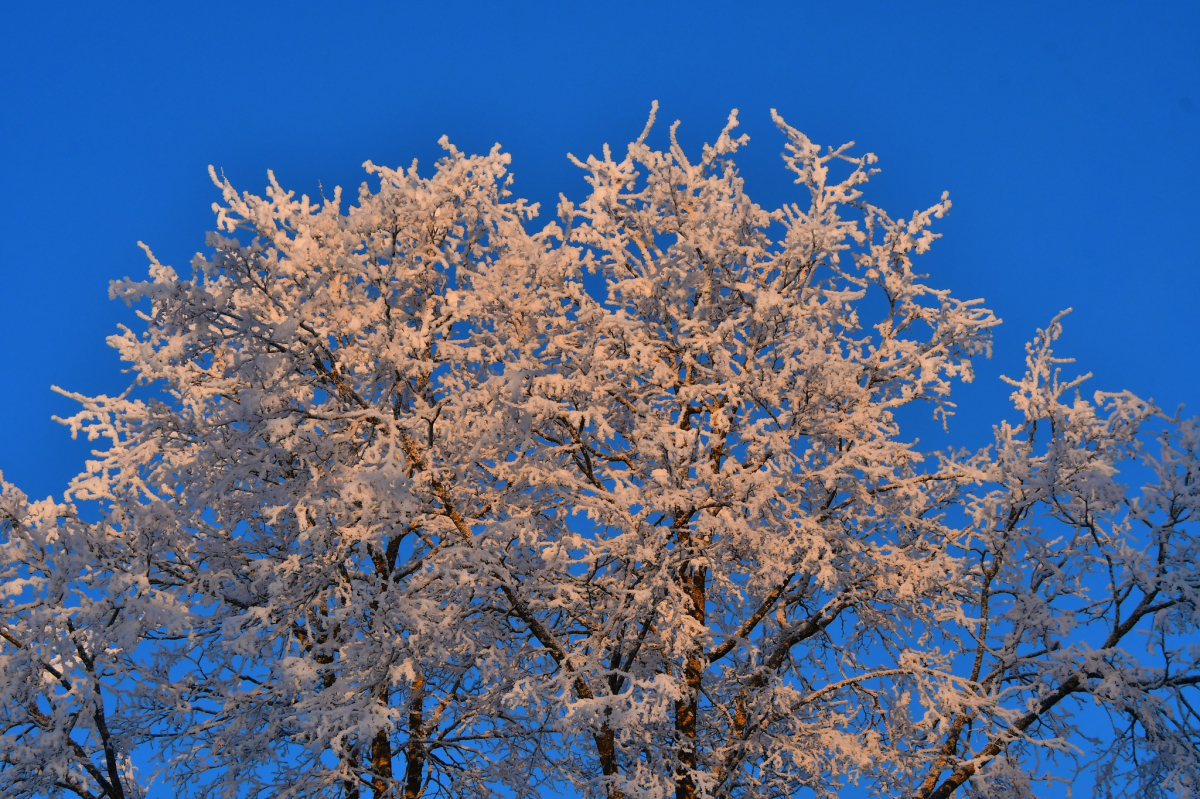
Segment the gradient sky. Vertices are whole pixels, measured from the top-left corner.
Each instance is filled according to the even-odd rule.
[[[948,189],[955,204],[924,270],[960,296],[983,296],[1004,320],[994,357],[958,396],[961,407],[949,437],[931,443],[981,443],[1007,408],[1001,373],[1020,374],[1023,342],[1061,308],[1074,306],[1063,348],[1095,375],[1094,388],[1127,388],[1172,409],[1181,402],[1200,413],[1200,246],[1200,4],[1193,2],[1060,4],[626,3],[253,4],[249,3],[139,4],[6,3],[0,11],[0,241],[0,470],[33,496],[59,495],[90,449],[49,419],[74,407],[49,391],[51,383],[86,393],[119,392],[128,381],[103,339],[133,314],[106,298],[109,279],[146,274],[139,238],[183,272],[212,225],[211,203],[219,197],[205,170],[214,163],[243,189],[261,191],[271,167],[285,186],[316,196],[321,185],[358,186],[363,162],[433,164],[443,132],[464,150],[485,150],[496,140],[513,154],[517,191],[552,212],[558,192],[581,198],[585,183],[564,155],[623,145],[639,133],[652,100],[661,102],[660,121],[682,119],[681,138],[689,148],[716,137],[730,108],[736,107],[753,142],[739,161],[755,199],[769,205],[796,196],[778,158],[783,142],[768,118],[771,106],[820,143],[854,140],[881,159],[873,200],[897,215],[928,206]]]

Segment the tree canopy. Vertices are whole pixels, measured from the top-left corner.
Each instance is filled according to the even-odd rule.
[[[82,396],[67,426],[101,445],[60,501],[34,501],[4,482],[0,508],[0,794],[141,798],[155,782],[195,797],[540,796],[566,789],[596,797],[835,797],[850,784],[871,795],[920,799],[1033,796],[1045,782],[1086,775],[1101,796],[1190,797],[1200,792],[1197,489],[1200,428],[1127,392],[1085,392],[1053,348],[1062,326],[1057,317],[1028,344],[1025,375],[1011,380],[1013,415],[982,450],[925,451],[900,427],[901,409],[920,405],[946,424],[954,382],[972,380],[972,357],[989,355],[996,318],[979,300],[960,300],[916,268],[951,201],[895,218],[866,198],[876,157],[817,145],[776,116],[797,198],[773,210],[753,203],[736,168],[736,115],[698,158],[687,156],[672,129],[665,150],[648,143],[654,118],[624,154],[576,159],[590,190],[581,203],[561,198],[557,221],[535,228],[536,207],[512,196],[507,154],[466,155],[448,143],[431,176],[366,163],[370,178],[345,212],[340,190],[318,202],[270,182],[264,197],[240,192],[215,171],[217,227],[186,277],[151,256],[149,280],[113,282],[110,294],[138,306],[145,328],[111,337],[134,380],[121,396]]]

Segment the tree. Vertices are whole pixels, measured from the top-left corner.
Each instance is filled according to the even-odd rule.
[[[993,313],[929,284],[914,270],[950,200],[895,220],[863,197],[875,157],[819,147],[775,116],[803,202],[768,211],[750,201],[734,164],[736,115],[694,163],[671,135],[665,151],[647,144],[654,118],[624,156],[579,159],[591,192],[581,204],[561,199],[558,222],[529,232],[537,208],[511,197],[506,154],[464,155],[449,144],[432,177],[370,165],[357,205],[342,213],[340,192],[317,204],[271,183],[264,197],[241,193],[216,172],[218,229],[186,280],[151,256],[150,280],[114,282],[112,296],[149,305],[142,334],[126,329],[111,339],[136,379],[120,397],[82,397],[70,430],[107,442],[59,502],[32,503],[5,483],[0,568],[4,570],[0,785],[6,796],[140,797],[153,774],[188,796],[530,796],[568,786],[586,795],[703,797],[832,796],[851,782],[881,797],[1032,796],[1037,784],[1090,770],[1105,795],[1194,796],[1200,788],[1197,619],[1198,426],[1125,392],[1082,396],[1053,351],[1059,317],[1029,344],[1026,376],[1012,382],[1017,421],[996,426],[994,445],[979,451],[922,452],[899,428],[898,410],[922,403],[947,424],[952,381],[972,379],[971,357],[989,354]],[[604,279],[604,298],[584,288],[588,273]]]

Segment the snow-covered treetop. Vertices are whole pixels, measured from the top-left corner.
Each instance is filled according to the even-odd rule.
[[[373,181],[345,211],[340,190],[317,203],[271,182],[264,196],[240,193],[218,172],[217,228],[186,278],[151,256],[149,280],[113,282],[111,295],[139,306],[145,326],[110,338],[136,379],[122,396],[83,397],[69,429],[102,443],[61,502],[32,502],[5,482],[0,504],[0,789],[7,796],[142,797],[163,783],[188,796],[534,796],[564,791],[612,797],[833,797],[851,782],[879,797],[1030,796],[1040,783],[1084,773],[1110,795],[1194,796],[1200,788],[1196,561],[1197,427],[1125,392],[1083,396],[1052,349],[1061,320],[1038,332],[1013,393],[1016,420],[997,425],[994,445],[980,451],[926,452],[899,427],[897,409],[920,402],[945,423],[954,381],[972,379],[971,357],[990,354],[993,313],[940,287],[917,267],[950,200],[896,219],[867,200],[875,157],[816,145],[777,116],[797,201],[768,210],[750,200],[735,164],[737,114],[695,160],[671,136],[664,151],[649,144],[654,116],[624,154],[575,159],[590,187],[582,202],[560,199],[557,222],[534,229],[535,207],[512,197],[507,154],[467,155],[448,144],[432,175],[365,164]],[[587,274],[603,277],[605,297],[584,288]]]

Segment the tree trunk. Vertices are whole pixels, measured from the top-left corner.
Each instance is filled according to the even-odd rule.
[[[406,762],[404,799],[418,799],[422,791],[422,785],[427,755],[427,749],[424,739],[426,735],[423,716],[424,678],[417,678],[412,687],[413,694],[408,715],[408,728],[409,740],[406,750]]]
[[[689,653],[685,663],[683,676],[685,696],[675,702],[675,725],[679,764],[676,781],[676,799],[696,799],[696,787],[692,774],[697,765],[696,739],[698,716],[698,705],[706,659],[698,646]],[[680,578],[681,586],[691,601],[690,616],[702,625],[705,621],[706,581],[706,568],[686,566],[681,571]],[[685,532],[681,536],[681,543],[690,543],[690,538]]]
[[[376,732],[370,745],[371,783],[374,799],[385,799],[389,794],[389,790],[393,782],[392,759],[392,753],[389,727],[386,725]],[[386,682],[380,687],[379,702],[386,709],[388,698],[388,687]]]
[[[345,799],[360,799],[360,786],[358,777],[359,751],[356,744],[349,752],[344,754],[342,757],[350,762],[352,774],[351,778],[344,780],[344,793]]]
[[[614,732],[606,721],[602,726],[599,733],[595,734],[595,739],[603,775],[607,778],[615,778],[618,773],[618,766],[616,754]],[[605,785],[606,799],[623,799],[623,793],[610,782]],[[606,710],[606,716],[611,714],[611,710]]]

